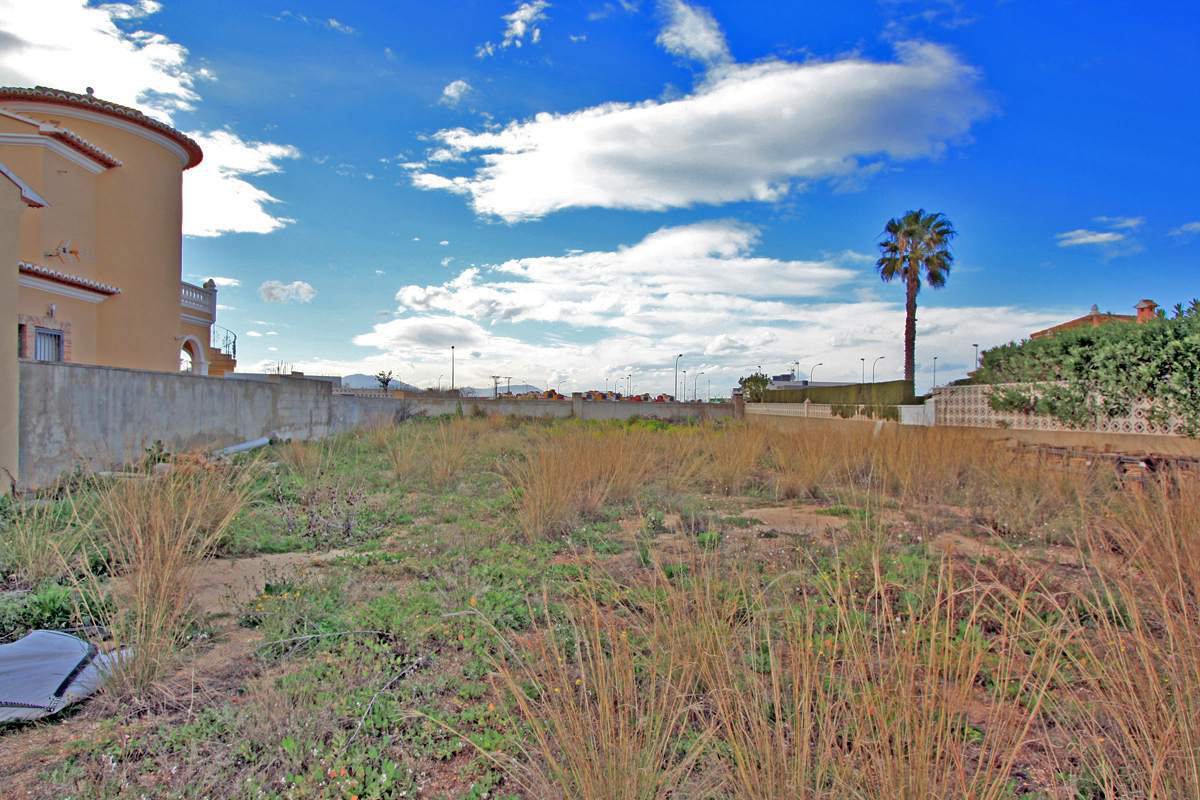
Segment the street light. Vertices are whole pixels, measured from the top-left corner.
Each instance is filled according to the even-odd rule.
[[[632,375],[631,373],[626,376],[628,381],[628,396],[632,396]]]
[[[976,343],[971,344],[975,350],[975,368],[978,369],[979,367],[979,345]]]
[[[441,389],[441,381],[444,375],[444,372],[443,374],[439,374],[437,384],[437,389],[440,393]]]
[[[878,356],[874,361],[872,367],[872,384],[875,383],[875,369],[878,361],[887,358],[884,356]]]
[[[694,383],[693,400],[698,400],[698,385],[699,377],[705,374],[702,370],[695,376]]]
[[[933,387],[936,388],[937,384],[936,377],[938,356],[933,356]]]
[[[860,383],[865,384],[865,357],[860,357],[861,367],[862,371],[862,375]]]
[[[675,371],[674,382],[673,399],[678,400],[679,388],[679,359],[681,359],[683,354],[681,353],[676,356],[674,365]]]
[[[455,390],[455,373],[454,371],[455,367],[455,346],[451,344],[451,391]]]
[[[686,400],[686,386],[687,370],[683,370],[682,373],[683,379],[682,383],[683,389],[683,394]],[[678,397],[676,397],[676,401],[680,401]]]
[[[811,367],[809,373],[809,384],[812,385],[813,383],[813,373],[815,372],[815,368],[823,365],[823,362],[818,362]]]

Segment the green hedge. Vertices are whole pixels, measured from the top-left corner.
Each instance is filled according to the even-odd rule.
[[[1176,306],[1171,317],[1162,316],[1145,324],[1119,323],[1069,330],[1044,338],[1005,345],[985,352],[976,382],[990,384],[1019,384],[995,390],[990,400],[994,409],[1047,416],[1080,428],[1098,419],[1124,415],[1138,402],[1148,403],[1149,419],[1159,424],[1178,419],[1185,434],[1200,437],[1200,302],[1194,300],[1187,306]]]
[[[772,390],[765,392],[763,402],[774,403],[802,403],[809,400],[813,403],[855,407],[867,406],[871,407],[900,405],[914,402],[915,397],[912,383],[902,380],[875,383],[795,389]]]

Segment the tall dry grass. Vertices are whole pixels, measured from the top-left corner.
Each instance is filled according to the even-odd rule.
[[[529,732],[518,760],[505,760],[488,753],[530,797],[593,800],[654,800],[691,795],[680,792],[704,751],[710,732],[696,729],[692,718],[699,705],[697,662],[672,649],[644,653],[634,641],[663,640],[676,621],[657,607],[629,626],[602,609],[594,596],[590,596],[567,615],[565,644],[560,644],[550,620],[521,653],[509,650],[509,657],[495,662],[498,683]]]
[[[1075,662],[1084,690],[1080,704],[1068,710],[1072,715],[1082,709],[1084,738],[1078,743],[1090,775],[1107,797],[1170,798],[1200,797],[1200,489],[1194,481],[1178,484],[1170,477],[1118,497],[1092,521],[1081,545],[1091,556],[1097,592],[1081,600],[1089,635],[1081,637]]]
[[[63,490],[63,499],[55,501],[48,496],[16,504],[7,523],[0,524],[0,570],[27,586],[34,586],[48,580],[57,579],[69,572],[84,536],[86,524],[86,510],[80,508],[78,501],[79,492],[68,487]]]
[[[444,488],[451,484],[460,474],[467,462],[473,446],[473,435],[474,423],[463,420],[454,420],[447,423],[440,423],[435,426],[426,439],[426,455],[428,473],[430,481],[435,488]]]
[[[178,666],[179,650],[195,620],[193,581],[197,565],[214,551],[237,514],[251,497],[252,472],[248,469],[216,468],[181,464],[166,473],[119,480],[100,492],[88,542],[82,577],[77,580],[84,616],[101,621],[118,647],[128,648],[128,655],[118,661],[106,683],[106,691],[132,705],[151,704],[163,696],[161,683]],[[99,601],[106,591],[110,602]]]
[[[283,464],[306,484],[311,486],[330,470],[333,460],[332,444],[327,441],[303,441],[291,438],[279,448],[279,457]]]
[[[710,564],[689,585],[667,592],[674,625],[663,647],[699,664],[700,682],[725,755],[728,789],[732,796],[749,798],[810,797],[1007,798],[1013,770],[1039,718],[1043,699],[1055,674],[1056,643],[1053,637],[1030,638],[1028,597],[963,597],[945,561],[932,578],[930,606],[910,617],[881,585],[873,596],[856,595],[849,583],[834,575],[821,593],[791,599],[749,589],[746,577],[722,578]],[[978,633],[985,613],[993,631],[988,640]]]
[[[579,516],[594,514],[607,504],[632,500],[650,477],[653,466],[652,445],[645,432],[620,429],[589,430],[580,426],[550,430],[534,438],[523,454],[505,464],[504,474],[516,497],[516,516],[520,530],[529,541],[564,532]]]

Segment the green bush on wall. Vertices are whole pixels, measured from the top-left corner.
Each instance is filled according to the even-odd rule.
[[[875,383],[774,390],[765,392],[763,402],[774,403],[803,403],[807,401],[820,404],[830,404],[835,406],[866,407],[892,406],[913,403],[915,399],[912,383],[902,380]]]

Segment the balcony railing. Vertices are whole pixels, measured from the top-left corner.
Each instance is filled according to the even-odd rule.
[[[215,318],[216,310],[216,291],[208,289],[185,282],[181,282],[181,291],[180,302],[182,307],[194,310],[204,312]]]
[[[210,343],[211,347],[235,359],[237,358],[237,337],[235,333],[219,325],[214,324],[211,326]]]

